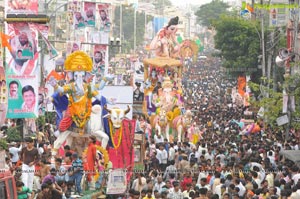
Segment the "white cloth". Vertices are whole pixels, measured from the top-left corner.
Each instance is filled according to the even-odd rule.
[[[154,135],[154,140],[156,144],[161,143],[165,142],[164,141],[164,139],[162,135],[161,136],[159,139],[157,135]]]
[[[169,161],[174,160],[175,160],[175,150],[172,146],[170,149],[169,147],[169,153],[168,151],[169,156],[168,159]]]
[[[21,151],[22,147],[22,146],[21,144],[19,148],[15,147],[10,147],[9,149],[9,153],[13,154],[12,155],[11,161],[14,163],[18,161],[19,159],[19,152]]]
[[[22,164],[22,182],[23,182],[25,187],[28,187],[31,191],[33,187],[34,174],[35,168],[33,164],[33,166],[25,165],[27,164]]]
[[[156,158],[159,160],[159,164],[167,164],[167,159],[168,157],[167,152],[164,148],[163,150],[157,150],[157,154]]]
[[[165,183],[163,182],[159,183],[155,183],[153,190],[155,191],[156,189],[160,194],[162,191],[162,187],[165,186]]]

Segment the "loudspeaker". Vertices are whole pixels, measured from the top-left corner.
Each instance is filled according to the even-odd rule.
[[[283,48],[279,50],[279,58],[285,61],[285,60],[289,59],[289,58],[291,55],[289,50],[285,48]]]

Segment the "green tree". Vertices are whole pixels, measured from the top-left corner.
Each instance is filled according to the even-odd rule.
[[[217,32],[214,38],[215,42],[215,47],[221,51],[219,55],[224,59],[223,67],[227,68],[230,74],[230,75],[237,76],[243,74],[253,74],[253,72],[257,71],[258,60],[257,58],[260,52],[260,41],[257,32],[254,27],[256,22],[248,21],[240,18],[229,16],[223,15],[220,19],[214,22],[213,24]]]
[[[122,34],[124,37],[122,41],[122,48],[123,52],[129,53],[131,51],[130,50],[134,49],[134,12],[135,12],[133,7],[129,6],[130,7],[123,7],[122,12],[122,26],[123,34]],[[136,42],[137,46],[142,45],[144,40],[145,26],[145,13],[137,12],[136,15]],[[115,37],[116,37],[121,34],[120,33],[120,7],[115,8],[115,21],[112,23],[115,24],[113,31]],[[147,15],[147,17],[146,22],[151,21],[152,17]]]
[[[161,10],[161,12],[164,10],[162,9],[168,6],[171,6],[172,4],[170,0],[157,0],[153,2],[153,4],[155,7],[155,9],[160,10]]]
[[[229,5],[221,0],[213,0],[213,1],[207,4],[202,5],[195,14],[196,14],[197,18],[197,21],[202,25],[208,27],[211,25],[214,20],[218,20],[222,14],[228,13],[227,9],[229,8]]]

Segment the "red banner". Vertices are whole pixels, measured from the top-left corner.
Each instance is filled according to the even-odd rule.
[[[17,0],[11,0],[7,1],[6,13],[11,14],[11,13],[14,14],[20,13],[27,14],[37,14],[38,12],[38,0],[21,0],[23,1]]]

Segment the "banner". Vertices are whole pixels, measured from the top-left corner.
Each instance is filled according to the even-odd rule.
[[[110,4],[104,3],[106,4],[98,4],[98,8],[100,19],[100,23],[99,30],[102,31],[109,32],[110,30],[111,23],[109,18],[109,14]]]
[[[50,57],[50,59],[52,59],[58,56],[58,53],[54,46],[50,43],[48,39],[49,27],[48,25],[36,25],[36,28],[40,34],[48,49]]]
[[[7,108],[7,89],[5,77],[4,67],[2,65],[3,62],[2,57],[2,51],[1,47],[0,50],[1,54],[0,59],[1,64],[0,69],[0,126],[4,124],[6,118]]]
[[[71,54],[72,53],[81,49],[81,43],[76,41],[68,41],[66,42],[67,46],[67,55]]]
[[[37,67],[38,58],[37,45],[37,31],[34,25],[32,26],[28,25],[28,23],[13,23],[8,25],[8,33],[11,38],[10,42],[12,49],[6,56],[6,79],[8,86],[8,107],[7,118],[33,118],[37,117],[38,113],[37,103],[38,99],[38,80],[39,70]]]
[[[126,174],[125,170],[121,169],[116,169],[114,170],[109,170],[108,180],[107,185],[106,194],[121,194],[125,193],[127,187]]]
[[[153,20],[154,30],[155,34],[162,28],[163,28],[165,23],[168,23],[168,20],[165,18],[159,17],[155,17]]]
[[[90,2],[84,2],[84,12],[83,14],[85,21],[86,26],[95,27],[95,21],[96,7],[96,3]]]
[[[45,87],[39,87],[38,94],[38,114],[40,115],[44,115],[47,107],[47,103],[48,89]]]
[[[106,45],[94,45],[93,56],[93,67],[92,74],[103,77],[105,69],[105,57],[107,52],[106,51]]]
[[[20,13],[25,14],[37,14],[38,12],[38,0],[18,0],[7,0],[5,5],[6,11],[7,14],[16,14]]]

